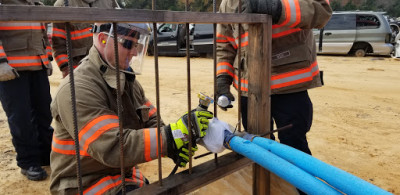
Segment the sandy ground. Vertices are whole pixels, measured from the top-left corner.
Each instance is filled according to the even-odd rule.
[[[398,130],[400,126],[400,61],[389,58],[373,57],[358,58],[339,56],[319,56],[320,69],[324,70],[325,87],[309,90],[314,106],[314,120],[312,128],[308,135],[311,150],[316,158],[342,169],[378,186],[394,194],[400,195],[400,134]],[[168,123],[177,120],[187,109],[186,58],[159,57],[161,105],[160,110],[163,120]],[[0,194],[49,194],[49,178],[44,181],[38,182],[30,181],[20,174],[20,170],[16,165],[14,149],[12,145],[7,120],[2,109],[0,109]],[[251,174],[249,168],[201,189],[197,190],[191,194],[251,194]],[[192,58],[191,63],[191,87],[192,109],[197,105],[197,92],[204,92],[210,95],[213,93],[212,60],[203,58]],[[154,60],[151,56],[146,59],[145,72],[138,78],[147,92],[149,99],[156,105],[155,97]],[[143,171],[150,181],[158,181],[157,160],[140,166]],[[274,176],[273,194],[296,194],[293,189]],[[218,110],[219,118],[234,125],[237,119],[237,105],[233,104],[236,108],[226,112]],[[56,70],[54,75],[50,77],[52,95],[54,96],[58,85],[61,79],[61,74]],[[170,159],[162,159],[162,166],[163,177],[167,176],[172,169],[173,165]],[[194,160],[194,166],[212,158],[212,154],[199,160]],[[195,155],[207,152],[203,147]],[[46,170],[50,173],[50,169],[46,166]]]

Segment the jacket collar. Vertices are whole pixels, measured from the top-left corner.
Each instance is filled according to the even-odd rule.
[[[117,89],[117,82],[116,73],[115,69],[111,68],[110,67],[101,57],[101,56],[95,46],[92,46],[92,47],[89,52],[90,59],[92,62],[97,68],[100,71],[103,78],[108,85],[115,90]],[[120,90],[121,94],[123,93],[125,85],[126,79],[125,74],[121,72],[119,72],[120,76]]]

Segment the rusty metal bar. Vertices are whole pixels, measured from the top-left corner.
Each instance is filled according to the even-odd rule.
[[[252,161],[244,157],[233,152],[232,152],[219,157],[219,162],[220,163],[216,164],[211,160],[201,164],[193,167],[193,173],[189,175],[189,170],[183,171],[177,174],[172,177],[164,179],[164,186],[159,186],[157,182],[143,187],[127,194],[131,195],[140,194],[150,194],[154,195],[159,194],[165,194],[169,195],[184,194],[188,193],[213,182],[241,169],[246,166],[252,164]]]
[[[157,46],[158,40],[157,29],[157,23],[153,22],[153,40],[154,54],[155,72],[156,92],[156,98],[157,118],[157,126],[158,132],[157,130],[158,135],[157,139],[158,151],[158,167],[159,185],[161,186],[163,185],[162,180],[162,167],[161,152],[162,154],[161,147],[161,120],[160,115],[161,117],[160,110],[160,102],[159,81],[159,69],[158,52],[158,48]],[[152,0],[152,10],[155,11],[156,9],[156,0]]]
[[[191,76],[190,57],[190,38],[189,23],[185,23],[186,39],[186,48],[187,68],[187,88],[188,108],[188,129],[189,137],[188,135],[189,143],[188,145],[189,149],[189,174],[193,173],[192,172],[192,146],[193,148],[192,140],[193,138],[191,122],[190,123],[192,115],[190,114],[191,110]],[[185,11],[188,12],[189,10],[189,2],[190,1],[186,0],[185,5]]]
[[[120,163],[122,186],[122,194],[125,195],[126,193],[125,171],[124,156],[124,140],[123,121],[120,119],[124,118],[122,116],[122,106],[121,93],[120,88],[121,90],[120,77],[119,56],[118,49],[118,45],[117,36],[118,38],[117,29],[117,23],[114,22],[112,26],[113,26],[114,47],[115,66],[116,76],[116,83],[117,89],[116,93],[117,97],[117,109],[118,115],[119,121],[118,119],[119,125],[119,136],[120,156]]]
[[[239,23],[238,26],[239,33],[238,42],[238,54],[237,52],[238,58],[238,95],[237,99],[238,103],[238,121],[237,123],[238,131],[241,132],[241,96],[242,92],[241,83],[241,74],[242,62],[241,55],[242,57],[241,51],[242,45],[241,47],[242,40],[242,36],[241,23]],[[240,13],[242,9],[242,1],[239,1],[238,9]],[[235,82],[234,79],[233,82]],[[248,127],[243,127],[246,128]]]
[[[217,83],[216,82],[217,65],[216,52],[216,44],[217,46],[216,39],[216,28],[217,24],[215,22],[213,25],[213,72],[214,76],[213,77],[214,79],[214,115],[217,119],[217,103],[216,104],[215,102],[217,102],[216,96]],[[216,0],[213,0],[213,12],[215,13],[217,12],[216,7]],[[216,152],[214,155],[214,159],[216,164],[218,163],[218,155]]]
[[[0,5],[0,21],[7,22],[30,21],[60,22],[83,23],[106,22],[118,22],[122,23],[127,22],[147,22],[151,23],[155,22],[178,23],[266,23],[268,16],[264,14],[246,14],[224,13],[194,12],[161,11],[126,9],[112,9],[96,8],[70,7],[66,9],[65,7],[39,6],[22,6]],[[210,22],[210,18],[212,18],[213,22]]]

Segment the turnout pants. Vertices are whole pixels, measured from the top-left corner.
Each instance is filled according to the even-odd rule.
[[[311,152],[308,145],[306,134],[310,129],[312,124],[313,112],[313,106],[307,91],[301,91],[301,92],[286,94],[276,94],[271,96],[271,131],[273,127],[273,122],[275,122],[277,128],[283,127],[292,123],[293,127],[292,128],[278,133],[278,137],[281,143],[285,144],[292,147],[311,155]],[[247,129],[247,106],[248,98],[243,96],[241,98],[242,103],[241,106],[242,120],[244,128]],[[275,138],[272,134],[271,139]]]
[[[31,166],[42,166],[49,165],[50,159],[51,144],[53,131],[51,124],[52,118],[50,110],[51,97],[48,77],[45,69],[38,71],[19,71],[20,77],[11,81],[0,82],[0,99],[4,110],[8,118],[8,122],[12,137],[12,142],[15,148],[17,155],[17,165],[25,170]]]

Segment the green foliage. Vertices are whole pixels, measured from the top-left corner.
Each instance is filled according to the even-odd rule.
[[[371,0],[355,1],[359,3],[352,2],[354,1],[352,0],[351,0],[344,5],[342,5],[342,0],[331,0],[330,4],[332,8],[333,11],[348,11],[352,10],[352,11],[356,10],[371,11],[380,11],[387,12],[388,15],[392,17],[400,17],[400,0],[386,1],[386,3],[382,3],[381,1]]]
[[[49,6],[53,6],[56,1],[57,0],[40,0],[44,5]]]
[[[161,0],[163,1],[158,0],[157,2],[156,0],[156,5],[155,9],[158,10],[183,11],[185,11],[185,1],[181,0]],[[190,0],[189,2],[189,6],[188,10],[190,11],[199,12],[212,12],[213,10],[213,0]],[[148,0],[118,0],[119,4],[124,8],[137,9],[152,9],[152,1]],[[217,11],[220,4],[222,0],[215,0],[216,1],[216,7]]]

